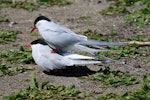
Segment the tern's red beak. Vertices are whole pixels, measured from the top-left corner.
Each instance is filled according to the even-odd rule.
[[[31,32],[29,33],[32,33],[36,28],[37,27],[33,26]]]
[[[30,48],[31,46],[31,44],[24,44],[23,47],[27,47]]]

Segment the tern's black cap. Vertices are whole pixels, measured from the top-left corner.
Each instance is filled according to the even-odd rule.
[[[36,18],[34,22],[34,26],[38,21],[43,20],[52,21],[50,19],[44,16],[40,16]]]
[[[36,44],[49,45],[42,39],[38,39],[33,41],[32,40],[31,45]]]

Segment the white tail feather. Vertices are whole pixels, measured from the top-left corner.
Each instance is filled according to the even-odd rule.
[[[87,64],[98,64],[102,63],[102,61],[98,61],[90,60],[72,60],[72,61],[74,65]]]
[[[67,57],[65,58],[76,59],[96,59],[93,57],[87,56],[76,54],[64,53],[63,56]]]
[[[102,61],[96,60],[96,58],[90,56],[86,56],[77,54],[65,53],[61,54],[66,58],[71,60],[73,65],[87,64],[96,64],[104,62]]]

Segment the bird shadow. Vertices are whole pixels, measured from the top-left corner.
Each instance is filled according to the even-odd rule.
[[[49,72],[42,71],[46,74],[49,75],[59,76],[72,77],[78,77],[91,75],[97,72],[98,71],[94,71],[90,70],[87,66],[69,66],[63,69],[52,70],[54,71],[49,73]]]

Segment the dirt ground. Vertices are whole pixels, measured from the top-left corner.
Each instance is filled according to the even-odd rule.
[[[48,17],[55,22],[65,26],[77,33],[82,32],[88,29],[97,30],[99,33],[104,34],[109,34],[111,30],[111,29],[115,29],[119,34],[119,35],[114,37],[116,41],[125,41],[126,38],[132,37],[134,36],[133,32],[140,31],[144,34],[144,36],[150,37],[150,30],[149,32],[150,26],[148,26],[148,25],[142,28],[137,28],[132,26],[128,24],[122,24],[121,21],[122,15],[114,16],[103,16],[99,14],[99,10],[100,11],[105,8],[111,3],[106,0],[101,0],[101,3],[98,3],[98,0],[72,0],[73,4],[65,6],[60,6],[46,7],[42,6],[36,11],[30,12],[22,9],[4,8],[0,9],[0,16],[6,16],[10,21],[11,22],[15,22],[18,24],[10,25],[10,23],[0,23],[0,29],[9,29],[18,30],[22,32],[22,34],[19,34],[15,42],[6,44],[4,45],[0,44],[0,50],[3,50],[7,48],[16,48],[26,43],[30,43],[32,41],[40,37],[36,36],[33,36],[30,32],[31,28],[36,17],[40,15],[44,15]],[[81,91],[91,91],[89,92],[95,91],[100,94],[106,93],[117,92],[130,91],[140,87],[140,84],[133,85],[129,86],[120,86],[116,88],[100,88],[101,84],[100,82],[91,81],[78,79],[79,76],[87,75],[99,69],[99,66],[89,65],[87,67],[83,66],[79,67],[75,67],[68,69],[71,71],[67,71],[60,75],[47,75],[43,73],[41,68],[38,68],[40,67],[36,65],[32,65],[35,69],[36,75],[38,82],[49,81],[51,82],[49,83],[57,86],[58,85],[63,85],[67,86],[74,85]],[[26,72],[11,76],[6,75],[1,77],[0,78],[0,99],[4,96],[9,95],[13,92],[23,89],[29,86],[30,84],[29,76],[31,72],[32,71],[26,71]],[[150,64],[147,60],[150,56],[146,55],[147,56],[143,56],[136,58],[124,58],[120,59],[120,61],[124,61],[129,65],[133,66],[140,70],[138,74],[139,78],[142,77],[143,73],[150,72],[149,68]],[[114,69],[124,71],[124,72],[128,71],[133,74],[138,75],[134,71],[127,68],[127,66],[122,65],[115,63],[109,63],[107,64],[103,64],[102,68],[103,67],[109,65],[112,70]],[[91,16],[91,19],[85,20],[83,20],[77,19],[82,16]],[[142,47],[144,51],[148,50],[149,47]]]

